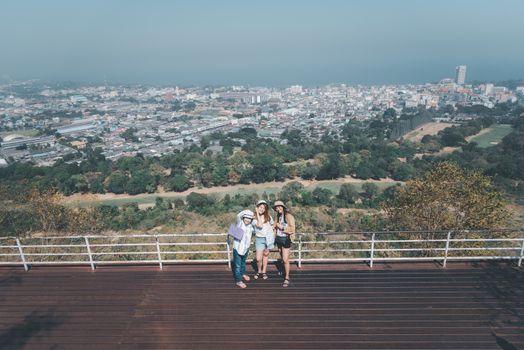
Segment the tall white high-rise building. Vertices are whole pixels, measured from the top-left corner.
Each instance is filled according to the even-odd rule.
[[[494,85],[495,84],[487,83],[486,83],[484,87],[484,94],[487,95],[491,95],[493,93]]]
[[[460,85],[464,85],[466,77],[466,65],[460,65],[456,67],[456,70],[455,83]]]

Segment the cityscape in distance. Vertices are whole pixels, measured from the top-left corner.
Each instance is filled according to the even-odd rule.
[[[0,5],[0,350],[246,350],[319,350],[328,349],[409,350],[524,350],[524,38],[523,0],[220,0],[88,0],[1,0]]]
[[[318,140],[326,133],[339,134],[347,120],[370,121],[392,108],[399,119],[403,109],[445,110],[433,120],[444,122],[459,122],[472,119],[471,115],[448,113],[460,107],[482,106],[492,108],[499,103],[516,103],[524,98],[524,82],[486,83],[466,84],[466,65],[456,66],[455,78],[444,78],[436,83],[371,86],[338,84],[314,87],[295,85],[285,88],[238,86],[212,86],[198,87],[95,84],[49,83],[34,80],[5,82],[0,85],[0,167],[15,161],[29,161],[39,165],[52,165],[58,160],[78,163],[85,159],[82,151],[89,143],[93,148],[100,147],[104,156],[112,160],[140,153],[145,156],[159,156],[164,153],[200,145],[201,136],[217,132],[234,132],[243,127],[251,127],[257,130],[258,136],[278,140],[286,129],[299,128],[307,138]]]

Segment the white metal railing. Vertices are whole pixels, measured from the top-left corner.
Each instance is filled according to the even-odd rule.
[[[345,262],[358,261],[368,263],[371,268],[375,262],[400,261],[440,261],[445,268],[449,260],[477,260],[498,259],[515,260],[520,268],[524,257],[524,231],[515,229],[507,230],[459,231],[387,231],[363,232],[301,233],[291,249],[292,261],[301,267],[302,263],[315,262]],[[212,234],[197,234],[122,235],[110,236],[97,235],[46,237],[0,237],[0,265],[16,265],[23,266],[27,272],[32,265],[88,265],[94,270],[98,264],[156,264],[162,269],[164,264],[187,263],[227,263],[230,268],[232,248],[226,233]]]

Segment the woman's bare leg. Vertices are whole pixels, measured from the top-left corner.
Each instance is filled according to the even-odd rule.
[[[282,258],[284,266],[285,274],[285,279],[289,279],[290,270],[290,266],[289,255],[290,249],[288,248],[282,248],[281,251]]]
[[[263,265],[262,269],[262,273],[266,273],[267,271],[267,267],[269,254],[269,250],[268,249],[264,249],[266,250],[263,250],[263,261],[262,265]]]
[[[263,266],[263,258],[264,250],[256,250],[257,271],[259,273],[263,273],[264,270],[265,272],[265,268]]]

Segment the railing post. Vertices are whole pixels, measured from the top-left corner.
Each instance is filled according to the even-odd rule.
[[[370,268],[373,268],[374,251],[375,241],[375,234],[373,231],[372,236],[372,238],[370,250],[370,265],[369,263]]]
[[[23,252],[22,246],[20,242],[19,238],[16,238],[16,242],[20,255],[25,271],[28,271],[29,269],[29,267],[26,261],[25,256]]]
[[[95,268],[95,265],[92,257],[92,253],[90,247],[89,241],[87,236],[84,236],[86,246],[90,263],[91,267],[91,268],[94,272]]]
[[[451,231],[448,231],[447,236],[445,251],[445,254],[443,262],[443,267],[446,268],[448,255],[450,241]]]
[[[157,252],[159,266],[161,271],[163,269],[163,265],[161,255],[159,240],[158,236],[155,236]]]
[[[231,253],[230,249],[229,236],[225,236],[227,237],[226,240],[227,256],[228,264],[228,268],[231,269]]]
[[[520,257],[518,261],[518,267],[521,267],[522,266],[522,262],[524,257],[524,237],[523,239],[520,253]]]
[[[299,236],[298,254],[298,267],[301,268],[302,264],[302,236]]]

